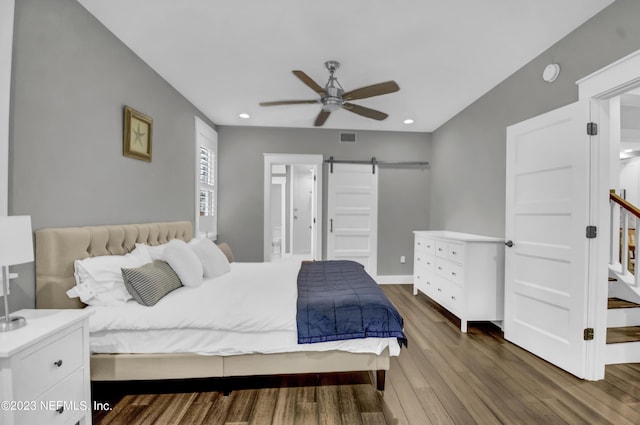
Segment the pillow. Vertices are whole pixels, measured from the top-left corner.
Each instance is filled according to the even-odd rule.
[[[205,278],[214,278],[222,275],[230,271],[230,266],[226,256],[215,243],[206,238],[201,239],[192,239],[188,244],[198,257],[202,264]]]
[[[155,245],[150,245],[139,243],[135,243],[136,248],[141,247],[146,247],[146,248],[150,255],[153,260],[160,259],[162,259],[164,250],[166,243],[165,244]]]
[[[234,256],[231,250],[229,245],[224,242],[217,245],[227,258],[229,263],[233,262],[235,261]]]
[[[153,261],[145,247],[136,247],[131,253],[124,255],[112,255],[92,257],[74,261],[74,274],[77,285],[66,292],[70,298],[79,297],[82,302],[88,305],[115,305],[127,302],[131,297],[124,285],[121,268],[138,267]]]
[[[203,267],[198,257],[188,245],[183,240],[174,239],[167,243],[164,249],[163,258],[171,267],[176,273],[184,286],[192,287],[196,287],[202,284],[203,280]]]
[[[136,268],[122,268],[121,270],[125,286],[135,301],[146,306],[153,306],[168,293],[183,286],[175,271],[171,268],[167,262],[160,260],[155,260],[152,262]]]

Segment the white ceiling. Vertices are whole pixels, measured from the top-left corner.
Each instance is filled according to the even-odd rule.
[[[612,2],[614,0],[396,0],[326,0],[320,1],[282,0],[78,0],[100,21],[215,123],[221,125],[293,127],[312,127],[320,105],[259,107],[261,101],[317,98],[316,94],[292,74],[292,70],[302,70],[323,87],[329,76],[323,65],[326,60],[337,60],[343,64],[336,74],[341,85],[347,90],[394,79],[400,87],[399,92],[353,102],[389,114],[385,121],[376,121],[342,110],[332,113],[324,128],[432,132],[482,95]],[[403,125],[404,118],[414,118],[415,124]],[[240,112],[250,113],[251,119],[238,118]]]

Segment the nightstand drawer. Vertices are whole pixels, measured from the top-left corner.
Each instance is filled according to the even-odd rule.
[[[83,377],[84,369],[79,369],[40,397],[36,402],[34,411],[20,411],[16,416],[16,425],[31,425],[38,424],[57,425],[70,424],[73,417],[78,418],[92,407],[86,403],[88,398],[84,393]]]
[[[25,353],[15,361],[15,377],[21,384],[15,388],[15,400],[33,400],[77,369],[83,364],[83,329],[79,328],[61,337],[55,335],[58,339],[50,338],[37,345],[36,350]]]

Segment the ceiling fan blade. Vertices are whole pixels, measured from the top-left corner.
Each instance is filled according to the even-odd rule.
[[[385,82],[363,87],[345,93],[341,96],[346,100],[356,100],[361,99],[392,93],[398,91],[399,87],[395,81],[389,81]]]
[[[330,114],[330,112],[322,110],[317,117],[314,123],[314,126],[318,127],[323,125],[326,121]]]
[[[260,106],[274,106],[285,105],[306,104],[314,104],[319,103],[319,100],[285,100],[281,101],[263,102],[259,103]]]
[[[292,70],[293,74],[297,76],[300,80],[317,93],[322,96],[326,96],[326,93],[323,87],[320,86],[305,73],[299,70]]]
[[[387,118],[388,114],[372,109],[368,108],[358,105],[350,103],[344,103],[343,108],[349,111],[360,115],[369,118],[381,121]]]

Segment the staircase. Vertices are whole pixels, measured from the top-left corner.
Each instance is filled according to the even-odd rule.
[[[611,218],[610,227],[611,231],[610,238],[609,281],[609,295],[607,317],[607,329],[606,364],[640,362],[640,273],[635,272],[636,247],[635,241],[640,239],[640,210],[613,192],[610,194]]]

